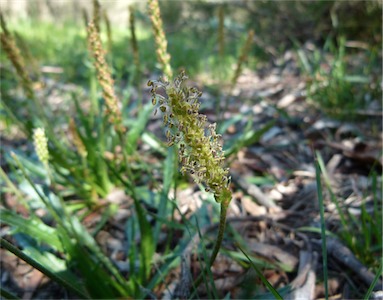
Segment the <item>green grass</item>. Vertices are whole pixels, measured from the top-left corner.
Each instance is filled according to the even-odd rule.
[[[60,24],[43,21],[32,21],[28,19],[23,19],[16,22],[10,22],[9,29],[18,33],[36,61],[46,66],[53,66],[62,68],[63,72],[58,75],[52,74],[46,75],[66,82],[75,82],[82,85],[87,85],[91,76],[91,62],[88,55],[85,26],[81,23],[68,22],[64,24]],[[206,45],[198,32],[192,31],[187,27],[183,26],[176,32],[167,34],[169,51],[172,57],[171,62],[175,71],[185,67],[191,76],[204,72],[209,74],[217,72],[216,48],[214,39],[208,38],[216,33],[211,29],[203,36],[211,42]],[[130,49],[130,34],[125,26],[112,26],[113,36],[112,54],[107,57],[112,65],[115,79],[126,80],[133,66],[133,58]],[[146,24],[139,23],[137,27],[137,37],[140,54],[140,59],[146,70],[155,70],[159,71],[153,51],[155,47],[150,26]],[[235,44],[229,47],[223,60],[226,67],[222,68],[222,62],[220,61],[221,66],[220,71],[227,71],[229,66],[235,63],[237,55],[243,39],[246,35],[246,30],[236,34],[238,41],[232,40]],[[2,61],[8,64],[5,54],[1,52],[0,56]],[[104,32],[102,36],[105,45],[107,37]],[[227,74],[227,80],[231,74]]]
[[[303,70],[308,76],[307,92],[309,100],[316,106],[322,109],[331,116],[338,117],[344,119],[354,119],[358,116],[357,112],[368,108],[372,99],[380,98],[382,93],[380,86],[371,84],[377,71],[377,66],[381,65],[375,48],[354,50],[346,47],[346,38],[340,37],[336,42],[329,38],[323,50],[316,49],[310,53],[299,48],[298,52]],[[364,57],[367,57],[367,62],[360,59],[360,53],[364,53]]]
[[[367,194],[373,197],[373,209],[372,213],[366,210],[366,202],[367,198],[364,195],[360,209],[362,214],[358,217],[349,212],[348,208],[342,205],[342,200],[337,197],[332,190],[330,179],[328,175],[322,157],[318,151],[316,155],[318,161],[317,166],[317,184],[319,204],[321,211],[321,235],[323,254],[324,279],[326,291],[326,299],[328,295],[326,283],[327,283],[327,269],[326,240],[327,234],[325,231],[326,222],[323,210],[325,206],[323,199],[320,175],[323,176],[324,185],[329,192],[331,201],[335,204],[340,221],[339,227],[336,233],[339,239],[343,241],[356,257],[362,264],[370,267],[373,273],[381,274],[381,263],[378,258],[380,257],[383,249],[381,229],[382,227],[382,210],[381,203],[377,203],[382,196],[381,181],[378,183],[376,172],[372,172],[369,177],[372,184],[372,192]]]

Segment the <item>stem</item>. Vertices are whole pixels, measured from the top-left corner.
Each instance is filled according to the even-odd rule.
[[[229,201],[223,201],[222,200],[221,205],[219,228],[216,240],[211,257],[210,256],[209,268],[212,266],[220,250],[223,239],[226,223],[227,208],[228,208],[230,202],[230,198]],[[202,273],[196,280],[193,285],[197,288],[201,283],[203,279]]]
[[[219,252],[223,239],[225,229],[226,221],[227,210],[229,202],[224,201],[222,202],[221,203],[221,207],[220,216],[219,229],[216,240],[213,250],[210,260],[209,264],[210,268],[213,264]]]

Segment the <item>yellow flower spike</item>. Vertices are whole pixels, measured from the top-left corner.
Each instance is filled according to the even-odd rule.
[[[33,136],[33,140],[36,153],[39,159],[44,165],[44,166],[48,167],[49,156],[48,145],[48,141],[43,128],[36,128],[34,131]]]

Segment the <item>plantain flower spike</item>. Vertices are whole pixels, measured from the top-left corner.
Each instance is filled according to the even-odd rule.
[[[163,29],[163,25],[161,17],[159,4],[158,0],[148,0],[148,6],[149,16],[151,20],[155,41],[156,47],[157,60],[161,65],[165,76],[169,79],[173,78],[173,73],[170,64],[170,59],[171,59],[170,55],[167,51],[167,40]]]
[[[103,95],[107,108],[107,113],[109,116],[109,120],[111,124],[113,124],[117,132],[123,133],[125,129],[122,123],[122,118],[120,109],[118,104],[118,100],[114,90],[114,82],[112,78],[111,71],[106,61],[105,57],[106,53],[103,48],[100,36],[95,23],[92,20],[88,25],[87,29],[88,33],[88,39],[89,49],[94,58],[94,65],[97,72],[97,77],[103,91]]]
[[[199,114],[199,109],[200,105],[199,100],[202,94],[196,87],[185,87],[183,84],[187,77],[183,71],[174,79],[173,83],[161,78],[157,81],[149,81],[147,85],[151,87],[152,101],[153,105],[157,106],[163,114],[164,125],[168,128],[166,134],[168,141],[168,146],[175,144],[179,144],[179,159],[182,165],[181,171],[183,174],[187,172],[193,175],[194,179],[197,183],[202,183],[206,186],[206,191],[210,191],[214,194],[215,200],[219,203],[228,204],[231,199],[229,169],[224,167],[224,153],[220,142],[221,136],[216,133],[216,124],[207,124],[207,119],[205,115]],[[164,91],[165,95],[158,93],[159,88]]]
[[[37,128],[34,130],[33,137],[34,145],[36,153],[40,161],[47,167],[48,165],[49,156],[48,147],[48,141],[43,128]]]

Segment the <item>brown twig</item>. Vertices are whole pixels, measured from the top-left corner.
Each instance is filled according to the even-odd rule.
[[[354,255],[349,248],[345,246],[338,240],[334,238],[327,238],[327,248],[329,255],[332,255],[335,259],[343,264],[347,267],[354,271],[357,276],[367,285],[371,285],[374,280],[375,275],[367,269],[367,267],[362,264]],[[379,280],[373,290],[379,290],[382,286],[382,280]],[[320,240],[315,243],[321,244]]]

